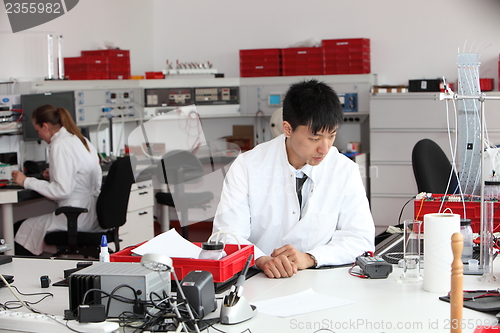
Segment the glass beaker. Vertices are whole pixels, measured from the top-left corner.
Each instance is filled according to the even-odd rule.
[[[497,205],[500,198],[500,182],[496,181],[486,181],[484,188],[484,211],[483,220],[481,225],[480,238],[481,247],[480,248],[480,261],[479,263],[483,270],[483,275],[477,279],[481,281],[491,282],[496,281],[496,278],[493,274],[494,244],[494,237],[493,233],[494,229],[494,219],[495,205]]]
[[[414,220],[404,220],[403,261],[402,259],[403,267],[403,274],[397,279],[402,282],[410,282],[414,283],[424,281],[420,274],[421,252],[422,236],[421,238],[423,222],[422,221]]]

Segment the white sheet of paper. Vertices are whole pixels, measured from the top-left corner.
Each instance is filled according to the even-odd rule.
[[[154,253],[166,255],[172,258],[198,258],[201,251],[201,248],[179,235],[175,229],[170,229],[170,230],[159,235],[138,247],[132,250],[132,252],[139,255],[143,255],[149,253]]]
[[[317,293],[310,288],[300,293],[294,294],[289,296],[281,297],[264,301],[252,302],[250,303],[256,306],[258,312],[280,317],[285,317],[303,314],[346,305],[355,303],[354,301],[346,300]]]

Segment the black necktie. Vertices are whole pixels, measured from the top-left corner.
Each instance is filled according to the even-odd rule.
[[[299,204],[299,208],[301,208],[302,202],[302,190],[304,182],[307,180],[308,177],[305,173],[302,178],[296,178],[296,188]]]

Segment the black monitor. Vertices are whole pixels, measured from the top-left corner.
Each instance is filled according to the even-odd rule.
[[[65,92],[57,92],[21,95],[21,106],[24,112],[22,121],[23,127],[23,137],[24,141],[40,141],[41,139],[32,124],[32,113],[37,107],[49,104],[58,107],[62,107],[68,110],[76,124],[76,113],[74,91],[67,91]]]

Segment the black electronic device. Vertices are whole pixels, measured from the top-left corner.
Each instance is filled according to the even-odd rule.
[[[40,277],[41,288],[48,288],[50,285],[51,281],[48,275],[44,275]]]
[[[63,107],[68,111],[75,122],[76,122],[76,112],[74,91],[68,91],[64,92],[53,92],[21,95],[21,106],[23,110],[23,116],[22,120],[23,126],[23,141],[40,141],[41,139],[32,124],[32,113],[37,107],[49,104],[58,107]]]
[[[12,262],[12,256],[8,255],[0,255],[0,265],[5,264]]]
[[[10,284],[14,281],[14,276],[10,275],[8,275],[2,274],[5,280]],[[0,287],[2,287],[6,286],[6,285],[3,280],[4,279],[0,279]]]
[[[215,291],[213,277],[210,272],[197,270],[189,272],[181,281],[181,287],[186,297],[189,304],[198,317],[200,319],[204,317],[209,313],[215,311],[217,308],[217,302],[215,296]]]
[[[356,257],[356,265],[358,265],[363,272],[366,277],[373,279],[380,279],[387,278],[392,271],[392,265],[388,263],[381,258],[376,256],[372,256],[366,254]]]

